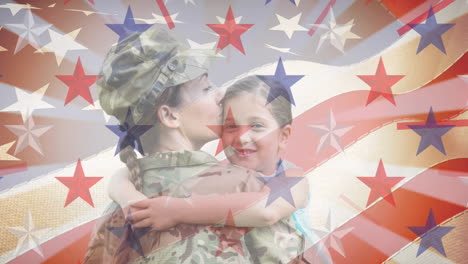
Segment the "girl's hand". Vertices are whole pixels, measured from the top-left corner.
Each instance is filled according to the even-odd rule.
[[[163,196],[158,196],[158,197],[146,199],[132,204],[130,206],[132,214],[131,215],[133,222],[133,226],[137,228],[149,227],[153,230],[160,231],[166,230],[175,226],[178,224],[176,220],[175,214],[177,210],[172,206],[168,206],[169,199],[178,199],[173,197]]]
[[[134,215],[132,214],[138,210],[135,208],[130,207],[135,203],[148,199],[147,197],[144,198],[138,197],[138,199],[131,200],[125,203],[125,205],[121,205],[121,209],[124,216],[127,217],[130,215]]]

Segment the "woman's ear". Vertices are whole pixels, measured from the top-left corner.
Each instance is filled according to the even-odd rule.
[[[180,117],[179,112],[175,109],[167,105],[163,105],[161,106],[160,106],[157,113],[161,124],[169,128],[178,128],[180,125]]]
[[[288,124],[281,128],[280,127],[279,144],[279,150],[285,150],[287,146],[289,137],[290,137],[292,129],[292,125]]]

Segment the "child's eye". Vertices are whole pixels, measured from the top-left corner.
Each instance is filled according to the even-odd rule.
[[[256,129],[261,128],[262,128],[265,126],[261,123],[253,123],[251,124],[252,128],[258,128]]]

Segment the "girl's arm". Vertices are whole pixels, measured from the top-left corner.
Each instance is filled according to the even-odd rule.
[[[136,190],[134,185],[129,179],[129,171],[127,167],[123,167],[116,171],[111,177],[108,187],[108,194],[110,198],[116,202],[123,208],[127,207],[132,203],[149,198],[142,193]]]
[[[281,197],[277,199],[266,206],[267,201],[270,194],[270,189],[265,186],[261,192],[249,192],[231,193],[223,195],[193,195],[189,198],[175,198],[164,196],[149,199],[130,205],[137,210],[133,215],[133,219],[136,227],[145,227],[150,226],[154,229],[159,230],[163,230],[169,228],[178,223],[195,224],[223,224],[234,225],[239,227],[243,226],[254,227],[271,225],[275,223],[279,220],[290,215],[299,208],[304,208],[307,203],[309,186],[306,177],[302,177],[300,181],[290,189],[294,202],[295,207]],[[287,170],[287,177],[301,177],[299,170]],[[233,215],[234,223],[226,223],[226,218],[230,210]]]

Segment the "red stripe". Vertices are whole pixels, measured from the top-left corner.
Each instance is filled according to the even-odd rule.
[[[19,163],[21,164],[16,164],[3,167],[0,168],[0,178],[3,176],[27,170],[27,164],[25,163]]]
[[[169,29],[173,29],[175,26],[174,22],[173,22],[171,17],[169,13],[163,0],[156,0],[157,3],[162,13],[163,14],[167,24],[168,24]]]

